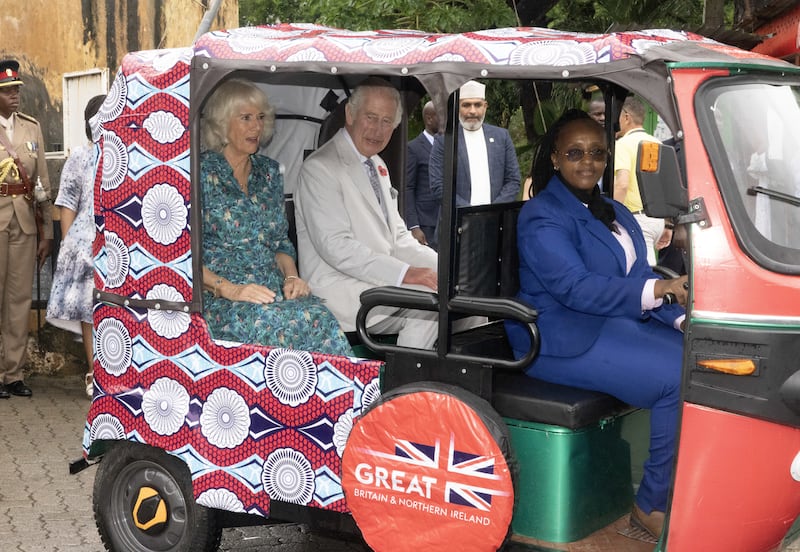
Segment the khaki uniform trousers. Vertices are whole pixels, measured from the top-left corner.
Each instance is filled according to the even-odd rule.
[[[23,379],[23,369],[26,359],[26,351],[29,332],[29,317],[32,300],[32,293],[36,252],[36,235],[23,233],[15,214],[6,228],[0,231],[0,338],[2,342],[2,358],[0,364],[0,383],[9,384]]]

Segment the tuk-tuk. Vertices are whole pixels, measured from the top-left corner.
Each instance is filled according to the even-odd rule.
[[[597,87],[604,94],[607,121],[615,120],[627,93],[635,93],[653,107],[672,141],[640,153],[639,180],[647,214],[671,218],[686,231],[690,296],[685,333],[681,415],[667,523],[655,550],[764,552],[778,549],[800,514],[800,237],[800,68],[684,32],[655,30],[594,35],[535,28],[507,28],[448,35],[409,31],[350,32],[307,23],[208,32],[188,48],[128,53],[96,120],[94,368],[96,386],[83,437],[84,458],[71,466],[75,472],[97,461],[93,511],[106,548],[121,551],[213,551],[225,526],[288,521],[359,535],[377,551],[533,549],[587,539],[630,513],[636,471],[647,442],[647,414],[605,394],[540,382],[523,374],[540,347],[535,309],[517,300],[516,218],[521,202],[456,209],[454,189],[458,88],[470,79],[553,83]],[[202,197],[198,175],[203,104],[220,83],[241,76],[263,86],[276,110],[276,133],[265,153],[283,164],[290,221],[293,189],[303,158],[342,125],[341,107],[354,87],[368,76],[381,76],[399,89],[407,115],[428,95],[447,118],[437,293],[385,286],[362,294],[356,341],[371,351],[358,358],[212,339],[203,316]],[[364,326],[368,311],[381,304],[439,312],[439,334],[435,350],[407,349],[369,334]],[[409,120],[404,118],[383,155],[402,202]],[[513,358],[502,325],[509,318],[527,325],[532,345],[525,358]],[[463,332],[453,332],[453,320],[476,314],[489,322]],[[641,550],[642,543],[629,539],[614,550]]]

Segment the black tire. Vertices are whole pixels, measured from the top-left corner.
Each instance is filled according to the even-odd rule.
[[[100,463],[93,487],[93,505],[95,520],[105,549],[114,552],[214,552],[219,548],[221,529],[216,522],[215,512],[195,503],[192,491],[191,476],[187,466],[179,459],[160,449],[128,442],[121,442],[110,449]]]

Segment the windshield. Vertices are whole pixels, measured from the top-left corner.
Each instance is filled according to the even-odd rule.
[[[709,151],[720,151],[721,155],[712,155],[712,162],[735,227],[746,250],[754,257],[766,256],[781,263],[797,264],[800,259],[800,140],[800,86],[796,83],[752,83],[744,82],[731,86],[718,87],[701,96],[703,116],[698,118],[714,138],[715,146]]]

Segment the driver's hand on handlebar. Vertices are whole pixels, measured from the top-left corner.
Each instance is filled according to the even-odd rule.
[[[406,273],[402,283],[412,285],[420,285],[428,287],[435,291],[437,290],[438,282],[437,272],[429,268],[415,267],[409,267]]]
[[[688,276],[685,275],[678,278],[661,280],[656,281],[654,289],[654,294],[657,299],[663,299],[669,294],[673,297],[675,302],[685,307],[688,301]]]

